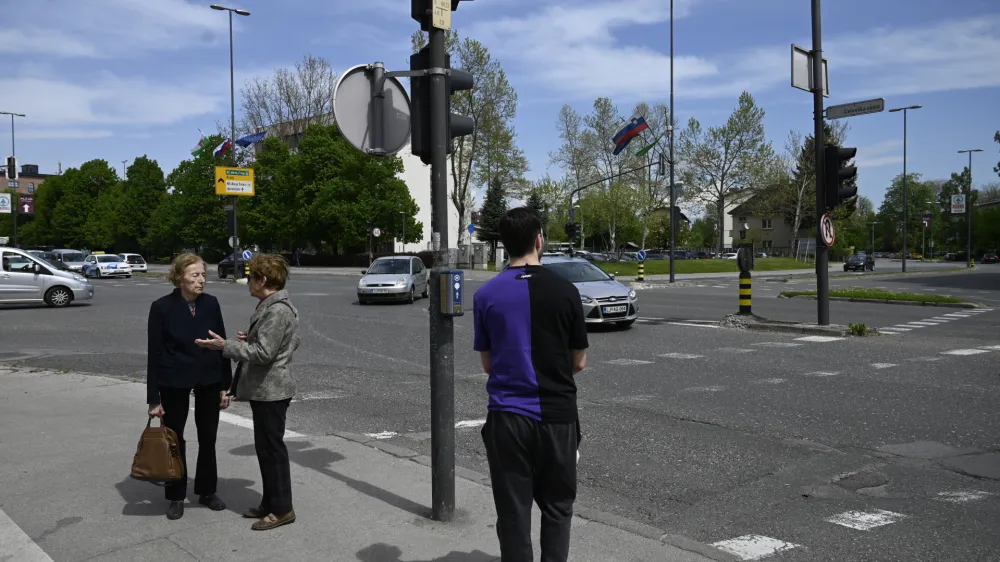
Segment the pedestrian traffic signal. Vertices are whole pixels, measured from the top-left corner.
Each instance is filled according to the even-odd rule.
[[[430,121],[432,100],[431,95],[431,74],[410,77],[411,129],[411,150],[414,155],[420,157],[423,163],[431,164],[431,146],[432,142]],[[451,139],[471,134],[475,128],[475,123],[472,118],[451,113],[451,95],[460,91],[470,90],[475,86],[472,74],[463,70],[450,68],[450,55],[445,54],[445,68],[449,71],[445,76],[445,113],[448,118],[446,122],[445,138],[447,146],[447,154],[453,154]],[[410,70],[419,72],[430,69],[430,47],[426,46],[410,58]]]
[[[8,180],[17,180],[17,166],[16,159],[13,155],[6,158],[6,176]]]
[[[841,205],[848,199],[855,196],[858,189],[856,185],[843,185],[856,177],[857,170],[856,166],[846,166],[844,165],[854,158],[857,152],[857,148],[847,148],[834,145],[826,145],[824,155],[824,176],[825,206],[826,210],[831,210]]]
[[[573,222],[569,222],[564,225],[564,229],[566,233],[568,241],[574,241],[578,238],[579,234],[579,225]]]

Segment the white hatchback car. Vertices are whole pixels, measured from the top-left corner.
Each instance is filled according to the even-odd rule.
[[[122,253],[117,255],[131,267],[131,272],[148,272],[147,263],[141,255],[133,253]]]

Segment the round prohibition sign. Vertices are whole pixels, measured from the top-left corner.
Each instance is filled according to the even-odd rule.
[[[835,230],[833,221],[829,215],[824,214],[821,219],[821,234],[823,243],[829,247],[834,245],[835,239]]]

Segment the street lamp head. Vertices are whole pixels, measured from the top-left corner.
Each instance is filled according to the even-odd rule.
[[[893,112],[904,111],[914,109],[919,109],[923,107],[919,105],[914,105],[912,106],[897,108],[890,109],[889,112]]]
[[[249,16],[250,12],[246,10],[241,9],[237,9],[233,11],[238,15],[245,16]]]
[[[963,153],[961,154],[968,153],[979,152],[983,152],[983,149],[969,149],[967,150],[959,150],[958,153]]]
[[[209,7],[215,10],[223,11],[227,9],[227,8],[217,4],[213,4]]]

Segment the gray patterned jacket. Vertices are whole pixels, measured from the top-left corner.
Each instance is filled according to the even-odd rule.
[[[242,368],[236,390],[236,400],[277,401],[294,397],[296,388],[291,369],[293,353],[300,345],[297,310],[291,304],[286,290],[280,290],[261,301],[250,320],[251,328],[247,335],[247,342],[241,342],[235,339],[227,339],[223,351],[223,355],[240,363]]]

